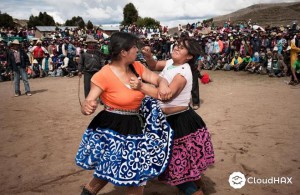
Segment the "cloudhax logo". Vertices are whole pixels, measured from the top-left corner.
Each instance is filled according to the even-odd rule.
[[[245,184],[246,183],[246,179],[244,174],[240,172],[234,172],[229,176],[229,180],[228,180],[231,187],[235,188],[233,189],[238,189],[242,188]]]
[[[292,177],[274,177],[264,178],[248,177],[247,180],[245,176],[243,173],[239,172],[233,172],[229,177],[229,182],[230,186],[234,188],[234,189],[238,189],[242,188],[245,184],[246,182],[251,185],[254,184],[264,184],[262,185],[269,184],[293,184],[292,179],[294,178]]]

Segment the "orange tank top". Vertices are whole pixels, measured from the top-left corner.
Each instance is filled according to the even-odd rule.
[[[96,86],[100,87],[103,91],[100,96],[103,103],[113,108],[129,110],[135,110],[139,108],[143,99],[145,95],[141,92],[127,87],[114,73],[111,69],[109,65],[105,65],[101,70],[94,74],[91,80]],[[133,65],[137,73],[142,76],[145,67],[139,62],[134,62]]]

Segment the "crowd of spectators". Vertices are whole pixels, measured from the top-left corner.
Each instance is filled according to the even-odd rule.
[[[176,33],[171,35],[167,26],[155,28],[139,28],[135,25],[123,26],[119,30],[135,34],[141,38],[143,45],[147,45],[151,46],[154,58],[159,59],[169,59],[174,45],[179,38],[183,36],[194,37],[202,47],[203,53],[199,58],[195,66],[199,65],[200,69],[212,70],[239,71],[247,71],[250,73],[267,74],[271,77],[291,76],[291,65],[296,60],[290,57],[293,47],[299,48],[300,42],[300,37],[299,28],[296,23],[290,25],[273,27],[261,27],[249,21],[235,24],[226,21],[223,26],[215,27],[214,25],[201,22],[191,24],[179,25]],[[98,28],[93,30],[75,29],[56,30],[38,40],[34,38],[35,30],[22,28],[9,30],[1,28],[1,36],[21,38],[21,43],[29,57],[31,66],[29,66],[27,72],[30,78],[50,76],[66,76],[73,77],[78,71],[78,65],[81,54],[86,51],[85,39],[87,35],[92,35],[98,42],[99,49],[102,55],[102,62],[104,66],[109,60],[109,52],[108,47],[109,37],[105,37],[103,32]],[[10,44],[1,39],[0,50],[1,70],[1,81],[10,80],[11,74],[6,62],[5,54]],[[143,62],[143,56],[139,52],[138,59]]]
[[[188,36],[197,39],[203,50],[203,54],[199,58],[197,64],[200,69],[210,70],[239,71],[246,71],[250,73],[255,73],[265,75],[272,77],[283,77],[292,75],[292,66],[298,57],[291,57],[291,52],[300,53],[300,32],[299,27],[295,21],[290,25],[284,25],[272,27],[268,26],[262,27],[254,23],[253,24],[250,18],[248,22],[240,22],[236,24],[232,24],[228,21],[222,26],[215,26],[211,23],[206,23],[200,22],[184,25],[178,24],[178,32],[171,36],[165,31],[159,30],[161,35],[148,39],[146,33],[141,34],[142,31],[138,29],[133,32],[140,36],[145,45],[151,45],[154,56],[157,60],[170,58],[170,54],[174,45],[179,38],[183,36]]]
[[[100,49],[104,60],[108,58],[108,43],[103,36],[103,33],[98,29],[93,31],[78,29],[67,29],[63,31],[59,29],[47,35],[40,39],[35,38],[35,29],[29,29],[21,28],[18,30],[1,28],[0,49],[0,58],[1,64],[0,68],[1,72],[1,81],[11,80],[11,70],[7,63],[7,54],[10,47],[10,42],[15,39],[19,40],[23,49],[27,52],[30,60],[30,65],[27,69],[28,78],[33,78],[49,76],[67,76],[72,77],[77,74],[80,55],[86,51],[85,39],[88,34],[92,34],[99,42]]]

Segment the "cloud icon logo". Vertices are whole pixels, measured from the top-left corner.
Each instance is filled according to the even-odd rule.
[[[245,184],[246,183],[246,179],[244,174],[240,172],[234,172],[229,176],[229,180],[228,180],[231,187],[235,188],[233,189],[238,189],[242,188]]]

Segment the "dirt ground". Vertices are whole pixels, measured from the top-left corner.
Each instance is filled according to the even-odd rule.
[[[200,85],[201,108],[196,112],[201,115],[210,130],[214,146],[216,161],[213,167],[209,168],[203,177],[206,184],[205,194],[228,195],[250,195],[287,194],[300,195],[300,156],[299,152],[300,144],[300,101],[300,87],[291,87],[284,82],[289,78],[270,78],[266,76],[254,75],[243,72],[220,72],[209,72],[214,81],[206,85]],[[82,134],[93,116],[85,116],[81,114],[78,98],[78,77],[68,78],[46,78],[29,80],[33,96],[29,97],[24,95],[17,97],[13,97],[14,92],[12,82],[0,82],[0,195],[6,195],[15,194],[30,195],[40,194],[51,195],[57,194],[72,195],[80,194],[81,190],[80,186],[88,181],[91,177],[93,171],[85,171],[75,165],[74,160]],[[239,171],[250,177],[260,178],[281,177],[292,177],[292,184],[247,184],[241,189],[233,189],[228,182],[229,174]],[[171,187],[154,180],[147,183],[144,195],[173,195],[180,194],[175,187]],[[113,195],[124,194],[124,188],[108,185],[99,194]],[[81,82],[80,96],[83,101],[83,86]],[[24,86],[21,82],[21,89],[24,94]]]

